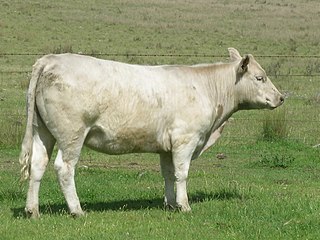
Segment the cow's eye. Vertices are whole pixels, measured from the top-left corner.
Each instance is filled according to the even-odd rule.
[[[259,81],[264,81],[264,77],[262,76],[256,76],[256,80]]]

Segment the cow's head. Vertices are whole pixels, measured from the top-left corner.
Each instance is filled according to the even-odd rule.
[[[255,59],[252,55],[246,55],[243,57],[241,57],[238,51],[233,48],[229,48],[230,59],[236,63],[236,86],[235,97],[238,104],[239,109],[257,109],[266,108],[273,109],[279,106],[284,102],[284,98],[282,94],[278,91],[271,81],[267,76],[265,71]]]

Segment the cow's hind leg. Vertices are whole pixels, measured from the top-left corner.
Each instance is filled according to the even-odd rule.
[[[170,153],[162,153],[161,155],[160,153],[160,158],[161,172],[165,182],[165,194],[164,203],[165,207],[171,209],[175,208],[176,203],[175,200],[174,186],[175,182],[174,167],[172,159],[172,154]]]
[[[80,205],[80,202],[76,190],[75,182],[74,178],[75,172],[75,166],[78,161],[80,154],[83,142],[84,139],[78,139],[69,141],[68,144],[62,144],[68,146],[64,148],[59,148],[59,150],[54,164],[57,174],[61,189],[68,205],[69,210],[72,216],[76,217],[78,216],[85,215]]]
[[[27,196],[27,200],[26,204],[25,211],[28,217],[37,218],[39,217],[39,194],[40,182],[42,178],[49,160],[50,159],[55,142],[55,140],[45,126],[39,120],[38,125],[34,130],[33,141],[32,159],[31,157],[30,175],[29,186]]]

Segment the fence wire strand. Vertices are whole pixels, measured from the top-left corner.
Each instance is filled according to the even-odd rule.
[[[78,52],[77,54],[85,55],[100,56],[105,56],[126,57],[192,57],[199,58],[203,57],[208,58],[227,58],[230,56],[222,54],[224,55],[207,54],[203,53],[195,54],[190,53],[182,54],[159,54],[137,53],[86,53]],[[320,58],[320,55],[255,55],[255,57],[264,58]],[[0,56],[40,56],[45,55],[50,53],[0,53]]]

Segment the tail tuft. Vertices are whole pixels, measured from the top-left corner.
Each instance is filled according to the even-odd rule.
[[[31,151],[32,147],[26,147],[25,144],[23,144],[19,159],[20,165],[22,166],[21,169],[21,175],[20,182],[25,181],[29,178],[30,174],[30,170],[32,153]]]

